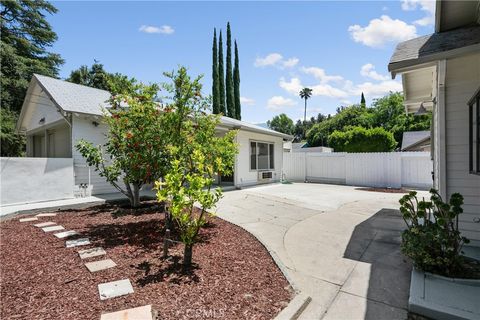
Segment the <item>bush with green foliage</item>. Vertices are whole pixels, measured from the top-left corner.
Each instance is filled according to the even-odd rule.
[[[335,152],[388,152],[393,150],[396,144],[393,134],[380,127],[368,129],[361,127],[350,127],[345,131],[334,131],[328,138],[328,145],[333,148]]]
[[[337,114],[321,122],[314,125],[307,133],[307,141],[310,146],[316,146],[325,145],[330,134],[336,131],[342,131],[351,126],[358,126],[368,128],[382,127],[387,131],[392,133],[397,143],[396,147],[400,147],[402,142],[403,132],[407,131],[430,130],[431,113],[420,116],[415,116],[412,114],[406,114],[403,104],[403,95],[400,93],[391,93],[383,97],[375,100],[369,109],[363,105],[354,105],[347,107],[342,107],[337,109]]]
[[[469,240],[461,235],[458,226],[458,216],[462,213],[463,197],[458,193],[452,194],[449,203],[444,203],[437,190],[431,189],[431,194],[430,201],[417,199],[417,194],[414,190],[400,199],[400,211],[408,229],[402,233],[402,241],[401,248],[403,253],[407,256],[411,258],[415,267],[421,270],[451,277],[454,277],[462,274],[464,258],[461,254],[462,245],[470,242]]]
[[[175,73],[166,73],[173,83],[164,86],[167,91],[171,93],[170,102],[165,106],[164,127],[170,137],[168,149],[171,161],[166,170],[163,181],[156,181],[157,197],[159,201],[166,201],[167,209],[180,233],[180,238],[184,245],[184,266],[189,267],[192,262],[193,246],[197,242],[200,229],[206,224],[210,209],[214,207],[222,195],[221,188],[212,189],[216,174],[227,175],[232,173],[237,147],[235,140],[236,131],[232,130],[221,136],[216,135],[216,127],[219,123],[220,119],[219,115],[209,114],[206,111],[210,104],[209,100],[202,97],[201,92],[202,86],[200,82],[201,77],[191,80],[187,73],[186,69],[182,67]]]
[[[166,141],[169,137],[165,132],[160,110],[155,100],[158,89],[158,85],[133,84],[131,92],[112,96],[109,101],[112,107],[104,112],[103,121],[108,127],[105,144],[96,146],[83,139],[76,144],[76,148],[86,160],[89,165],[94,167],[96,171],[118,190],[127,196],[132,207],[138,207],[140,201],[139,190],[145,184],[151,183],[163,176],[168,160],[166,149]],[[123,181],[123,187],[119,181]]]

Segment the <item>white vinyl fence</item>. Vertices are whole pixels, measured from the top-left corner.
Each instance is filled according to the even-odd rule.
[[[74,184],[73,169],[73,158],[67,158],[5,158],[1,157],[1,199],[0,203],[2,206],[12,204],[25,203],[50,200],[73,198],[73,188]]]
[[[341,184],[374,187],[389,187],[393,188],[408,187],[422,189],[429,189],[432,185],[432,175],[433,165],[429,152],[402,152],[380,153],[304,153],[284,152],[283,157],[283,175],[285,179],[292,181],[304,181]]]

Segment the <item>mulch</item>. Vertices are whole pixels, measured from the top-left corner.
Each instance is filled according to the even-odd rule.
[[[218,218],[211,218],[209,224],[200,233],[201,241],[194,247],[193,256],[194,266],[186,272],[182,267],[183,245],[175,244],[170,249],[171,258],[165,260],[161,259],[164,230],[164,215],[155,203],[151,202],[138,212],[110,204],[83,209],[60,211],[57,216],[41,218],[37,221],[20,223],[17,218],[0,222],[1,319],[99,319],[101,314],[149,304],[157,311],[159,319],[270,319],[275,317],[288,303],[292,297],[292,291],[287,281],[266,250],[254,237],[242,229]],[[88,237],[93,245],[74,248],[65,248],[64,239],[59,239],[32,225],[43,221],[53,221],[69,230],[76,230],[84,237]],[[126,296],[100,301],[97,285],[101,283],[129,278],[135,292]],[[83,263],[111,258],[118,266],[91,274]],[[84,260],[79,259],[77,251],[96,246],[105,248],[108,255]]]

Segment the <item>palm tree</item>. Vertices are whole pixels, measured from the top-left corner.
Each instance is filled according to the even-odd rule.
[[[304,134],[306,137],[306,118],[307,100],[311,97],[312,93],[312,89],[307,87],[304,87],[299,93],[300,97],[305,100],[304,118]]]

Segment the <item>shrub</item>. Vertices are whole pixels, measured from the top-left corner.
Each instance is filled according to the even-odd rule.
[[[333,148],[337,152],[385,152],[392,151],[396,144],[393,134],[380,127],[370,129],[366,129],[362,127],[351,127],[344,131],[335,131],[328,137],[328,145]]]
[[[402,233],[402,243],[401,248],[403,253],[412,259],[415,267],[421,270],[451,277],[460,274],[463,268],[464,258],[461,254],[461,249],[464,243],[469,243],[468,239],[461,236],[458,227],[458,215],[463,212],[463,197],[458,193],[452,194],[449,203],[444,203],[438,192],[434,189],[430,189],[431,194],[430,201],[423,200],[418,202],[415,190],[411,192],[400,199],[400,210],[408,229]]]

